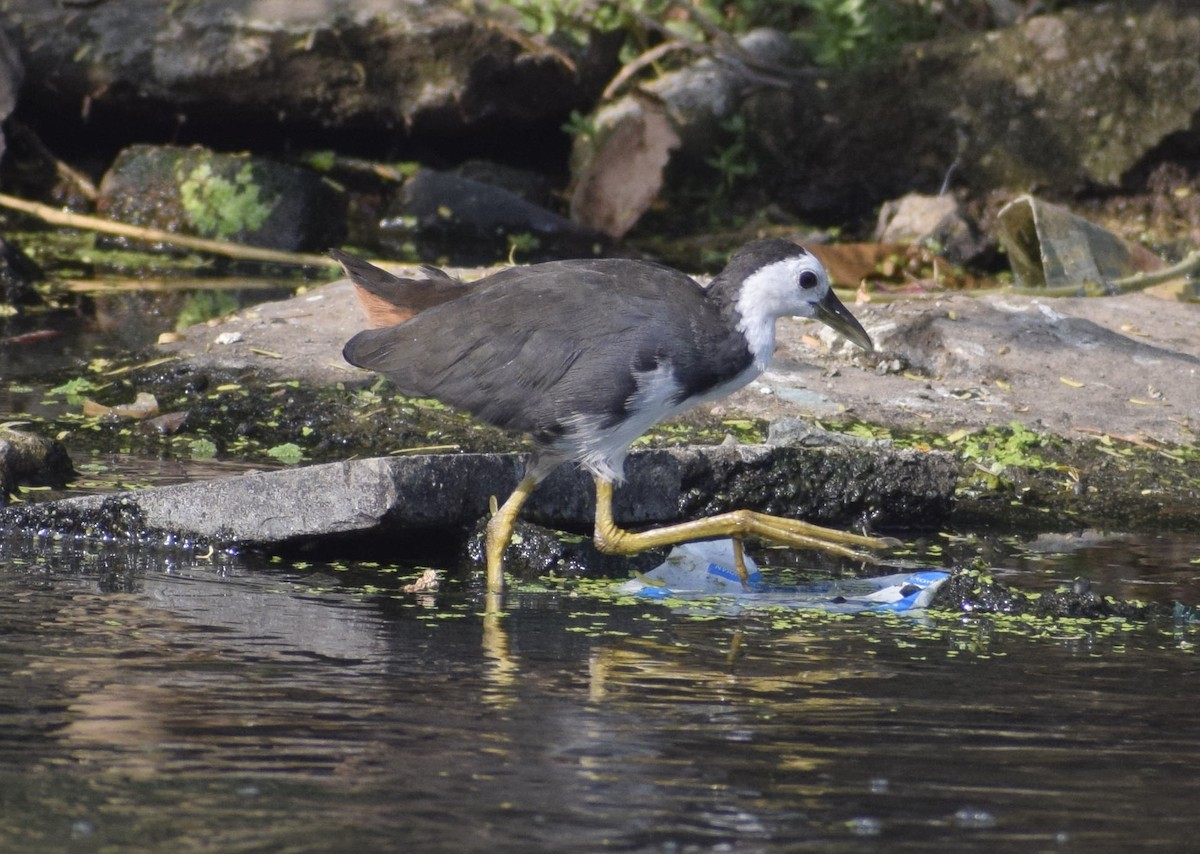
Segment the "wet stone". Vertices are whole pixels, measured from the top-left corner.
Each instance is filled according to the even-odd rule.
[[[20,483],[61,486],[71,479],[75,473],[70,457],[61,442],[29,432],[0,426],[0,506],[4,505]]]
[[[631,569],[640,572],[650,571],[664,559],[666,552],[660,548],[631,556],[607,554],[598,550],[590,537],[567,534],[527,522],[518,521],[504,556],[506,573],[522,581],[531,581],[546,576],[565,578],[627,578]],[[487,518],[481,517],[465,547],[464,562],[468,569],[479,571],[485,564],[484,543]]]
[[[1162,608],[1135,601],[1124,601],[1102,596],[1086,584],[1074,584],[1071,589],[1033,595],[1011,587],[976,569],[956,569],[938,591],[932,605],[933,609],[982,614],[1023,615],[1052,618],[1084,618],[1095,619],[1115,617],[1141,621],[1170,617],[1170,613]]]
[[[515,488],[524,466],[524,458],[513,454],[459,454],[356,460],[126,492],[118,498],[80,497],[0,513],[0,527],[87,533],[94,517],[119,511],[117,525],[99,525],[101,532],[170,532],[176,539],[265,548],[312,544],[327,538],[377,540],[435,531],[462,531],[487,514],[490,500],[506,498]],[[615,491],[614,512],[619,524],[646,525],[667,523],[742,507],[783,516],[806,517],[832,525],[856,524],[866,518],[899,527],[935,526],[949,509],[956,477],[953,462],[938,455],[891,451],[866,453],[874,463],[853,462],[865,453],[835,449],[783,449],[760,446],[715,447],[637,452],[627,460],[627,482]],[[536,522],[589,534],[594,520],[594,487],[589,474],[563,465],[535,490],[522,516]],[[881,486],[883,480],[918,498],[905,502]],[[852,490],[848,485],[862,476],[863,482]],[[881,494],[887,504],[871,503]]]

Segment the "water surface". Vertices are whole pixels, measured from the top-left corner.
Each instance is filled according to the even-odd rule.
[[[1183,851],[1196,845],[1200,791],[1200,682],[1188,623],[1044,622],[942,615],[921,618],[772,613],[713,618],[552,585],[511,594],[502,613],[485,616],[479,598],[455,585],[436,595],[399,593],[402,572],[365,566],[344,570],[218,556],[212,559],[10,540],[0,545],[0,850],[9,851],[918,851]],[[997,561],[999,571],[1027,586],[1052,586],[1082,573],[1163,601],[1195,590],[1200,542],[1184,539],[1096,540],[1081,550],[1041,541]]]

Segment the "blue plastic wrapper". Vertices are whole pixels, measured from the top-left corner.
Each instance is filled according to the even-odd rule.
[[[938,588],[949,576],[948,572],[925,569],[868,578],[834,579],[791,586],[772,585],[765,582],[755,563],[747,555],[748,589],[744,588],[734,568],[732,540],[717,540],[682,544],[674,548],[665,561],[653,570],[618,586],[618,591],[653,600],[710,600],[714,597],[723,600],[735,611],[750,607],[778,607],[821,610],[835,613],[880,612],[907,612],[925,608],[932,600]]]

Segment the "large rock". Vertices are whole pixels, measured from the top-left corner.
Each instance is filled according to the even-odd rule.
[[[201,482],[13,508],[0,513],[0,528],[72,536],[268,547],[309,543],[325,538],[399,536],[469,526],[486,513],[491,496],[506,497],[516,485],[523,467],[519,456],[470,454],[357,460]],[[617,491],[614,512],[619,522],[642,525],[678,521],[681,517],[719,512],[740,506],[832,524],[849,524],[867,520],[880,526],[933,526],[948,514],[958,473],[950,456],[897,450],[884,446],[865,449],[828,448],[722,447],[636,453],[627,461],[628,484]],[[594,495],[589,476],[565,465],[537,488],[524,516],[556,526],[590,530],[594,512]]]
[[[587,257],[598,254],[609,245],[604,235],[559,215],[500,186],[451,173],[421,167],[408,179],[388,208],[381,223],[380,243],[392,254],[434,261],[449,258],[458,264],[490,264],[518,255],[524,261],[531,262],[563,258]]]
[[[469,10],[455,0],[214,0],[200,3],[164,3],[159,0],[109,0],[99,3],[60,4],[36,0],[14,0],[5,4],[4,25],[26,59],[29,81],[25,106],[52,145],[59,133],[85,125],[103,130],[123,141],[144,140],[151,131],[211,142],[223,140],[239,148],[256,136],[294,143],[300,134],[339,130],[360,132],[357,146],[385,150],[409,130],[419,134],[479,134],[481,144],[502,137],[520,141],[531,125],[559,125],[573,108],[581,107],[612,72],[612,51],[541,49],[492,16],[484,2]]]
[[[738,182],[798,215],[828,220],[857,219],[883,202],[915,190],[934,194],[948,182],[980,194],[1000,187],[1024,192],[1035,185],[1058,196],[1084,186],[1114,187],[1161,144],[1193,131],[1200,110],[1200,7],[1177,1],[1104,3],[1033,18],[1019,26],[916,45],[847,72],[801,67],[782,34],[759,30],[742,40],[742,49],[761,64],[751,69],[734,57],[706,58],[645,85],[646,94],[632,93],[600,108],[592,116],[590,133],[577,139],[573,160],[572,215],[616,236],[627,231],[661,191],[664,196],[700,175],[711,183],[722,179],[709,164],[732,145],[744,145],[757,170],[739,177]],[[737,116],[745,130],[733,138],[721,125]]]
[[[648,210],[670,178],[681,179],[694,170],[710,168],[705,166],[728,135],[722,125],[739,113],[746,94],[765,79],[739,59],[723,56],[701,59],[685,68],[666,74],[623,97],[602,106],[589,118],[589,131],[576,137],[572,154],[571,217],[616,238],[623,237]],[[753,31],[741,39],[738,47],[743,56],[786,75],[798,70],[799,58],[795,45],[784,33],[766,28]],[[786,78],[768,77],[777,86]]]
[[[828,216],[860,210],[912,190],[935,192],[948,176],[978,192],[1000,187],[1024,190],[1036,185],[1048,193],[1064,193],[1085,185],[1114,187],[1158,145],[1193,128],[1200,109],[1200,10],[1194,3],[1162,0],[1089,5],[1052,16],[1038,16],[1017,27],[911,47],[894,59],[790,88],[762,87],[744,102],[761,171],[774,198],[798,213]]]

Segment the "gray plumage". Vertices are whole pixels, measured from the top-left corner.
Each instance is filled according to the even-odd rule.
[[[686,409],[690,404],[726,394],[759,374],[773,346],[775,311],[755,306],[753,317],[744,316],[743,283],[764,269],[791,270],[796,261],[821,273],[780,285],[777,277],[754,289],[774,301],[772,289],[829,291],[824,272],[802,247],[780,239],[753,242],[738,252],[707,289],[679,271],[654,263],[624,259],[558,261],[503,270],[474,283],[467,295],[431,308],[398,325],[360,332],[345,345],[344,357],[351,364],[386,375],[404,395],[435,398],[496,427],[530,433],[547,463],[573,458],[602,476],[618,478],[628,444],[656,421]],[[356,281],[360,270],[346,267]]]
[[[551,262],[504,270],[480,281],[469,295],[427,310],[402,325],[359,333],[344,348],[347,362],[386,375],[405,395],[435,398],[501,428],[527,432],[544,441],[557,437],[572,416],[595,415],[606,427],[627,414],[627,405],[636,388],[636,374],[652,371],[668,360],[680,385],[678,402],[729,380],[748,366],[752,358],[741,335],[725,317],[729,305],[708,295],[692,278],[661,265],[621,259]]]

